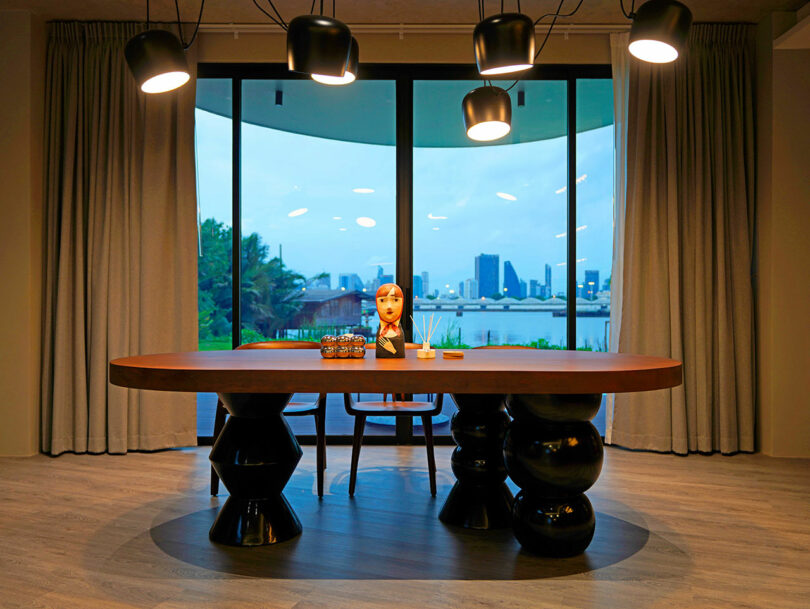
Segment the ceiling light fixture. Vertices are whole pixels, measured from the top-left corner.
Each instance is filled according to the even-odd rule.
[[[627,17],[633,20],[630,35],[629,52],[638,59],[652,63],[669,63],[676,60],[686,47],[692,19],[692,14],[688,7],[676,0],[649,0],[634,13],[632,7],[629,14],[625,13]]]
[[[491,86],[484,86],[473,90],[465,96],[462,102],[463,115],[468,137],[477,141],[492,141],[503,137],[511,131],[511,101],[508,93],[502,88]]]
[[[141,91],[150,94],[167,92],[180,87],[190,80],[190,73],[184,52],[192,45],[198,33],[204,7],[204,0],[201,0],[199,15],[193,34],[188,43],[183,40],[178,0],[175,0],[179,38],[167,30],[157,29],[150,29],[150,11],[149,0],[146,1],[146,31],[137,34],[128,41],[124,51],[125,57],[131,71]]]
[[[474,53],[479,72],[483,75],[498,75],[527,70],[533,66],[535,50],[535,33],[533,20],[525,15],[517,13],[503,13],[485,18],[477,24],[473,32]]]
[[[312,79],[322,84],[329,85],[344,85],[352,83],[357,77],[359,61],[359,46],[355,38],[351,37],[351,47],[347,64],[343,76],[332,76],[316,73],[311,74]]]

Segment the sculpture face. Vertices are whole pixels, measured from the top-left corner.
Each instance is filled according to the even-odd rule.
[[[383,284],[377,291],[376,296],[376,305],[380,321],[386,323],[393,323],[400,320],[403,312],[404,302],[404,297],[401,288],[394,283]]]

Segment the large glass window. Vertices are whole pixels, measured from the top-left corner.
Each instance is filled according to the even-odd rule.
[[[396,209],[395,84],[391,81],[359,81],[348,87],[327,87],[310,80],[262,80],[243,80],[241,140],[241,343],[284,338],[318,340],[323,334],[360,333],[370,337],[377,327],[372,298],[379,284],[393,280],[396,251],[395,214]],[[344,435],[352,432],[353,418],[346,415],[341,395],[330,396],[327,405],[327,433]],[[312,433],[312,421],[299,418],[289,420],[295,432]],[[394,426],[370,423],[368,433],[394,434]]]
[[[610,285],[613,250],[613,186],[614,164],[613,92],[611,79],[578,79],[577,83],[576,104],[578,131],[576,139],[576,230],[577,348],[598,351],[608,351],[610,304]]]
[[[434,343],[445,346],[477,347],[482,345],[517,344],[549,348],[566,348],[566,318],[558,314],[565,311],[566,288],[567,158],[566,81],[522,81],[513,92],[512,131],[507,137],[487,145],[467,139],[460,118],[460,101],[479,81],[415,81],[414,86],[414,318],[420,328],[425,318],[442,319]]]
[[[557,67],[527,75],[510,90],[513,114],[512,131],[506,139],[481,144],[466,138],[461,113],[463,95],[482,84],[471,68],[460,66],[367,66],[350,87],[328,87],[290,75],[285,66],[202,65],[198,68],[197,151],[200,222],[199,301],[200,349],[227,349],[236,344],[264,340],[295,339],[316,340],[325,333],[355,332],[371,337],[378,326],[373,296],[379,284],[396,280],[410,295],[416,327],[442,318],[432,342],[437,346],[529,345],[547,349],[605,349],[607,345],[612,251],[613,126],[609,68]],[[341,395],[328,396],[327,434],[349,439],[354,421],[345,415]],[[200,436],[210,435],[216,397],[200,394]],[[371,423],[366,433],[409,441],[414,438],[407,425],[395,427]],[[447,400],[443,419],[434,420],[436,437],[448,434],[452,400]],[[305,417],[289,419],[297,434],[313,435],[312,421]],[[233,250],[240,252],[240,265],[232,267]],[[239,298],[233,307],[234,276]]]

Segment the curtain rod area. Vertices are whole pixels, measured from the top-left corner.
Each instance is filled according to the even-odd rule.
[[[376,34],[471,34],[476,24],[424,24],[392,23],[390,24],[347,24],[353,32]],[[200,31],[207,33],[272,34],[282,34],[286,32],[277,25],[269,23],[205,23],[200,25]],[[568,34],[601,34],[615,32],[629,31],[630,24],[556,24],[551,35]],[[538,25],[538,35],[545,32]]]

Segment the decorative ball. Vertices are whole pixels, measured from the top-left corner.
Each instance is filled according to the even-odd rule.
[[[335,347],[328,345],[322,345],[321,349],[320,349],[322,357],[326,359],[332,359],[336,357],[336,351]]]
[[[339,346],[350,347],[352,343],[352,335],[346,334],[337,337],[337,345]]]
[[[326,335],[321,338],[321,345],[324,346],[329,346],[333,347],[337,345],[336,344],[337,338],[333,335]]]
[[[365,346],[361,346],[353,345],[350,349],[350,356],[357,359],[365,357],[366,351]]]
[[[340,345],[335,348],[335,351],[337,358],[346,358],[350,357],[350,347],[341,345]]]
[[[355,334],[351,339],[351,345],[354,347],[361,347],[365,348],[366,340],[364,336]]]

